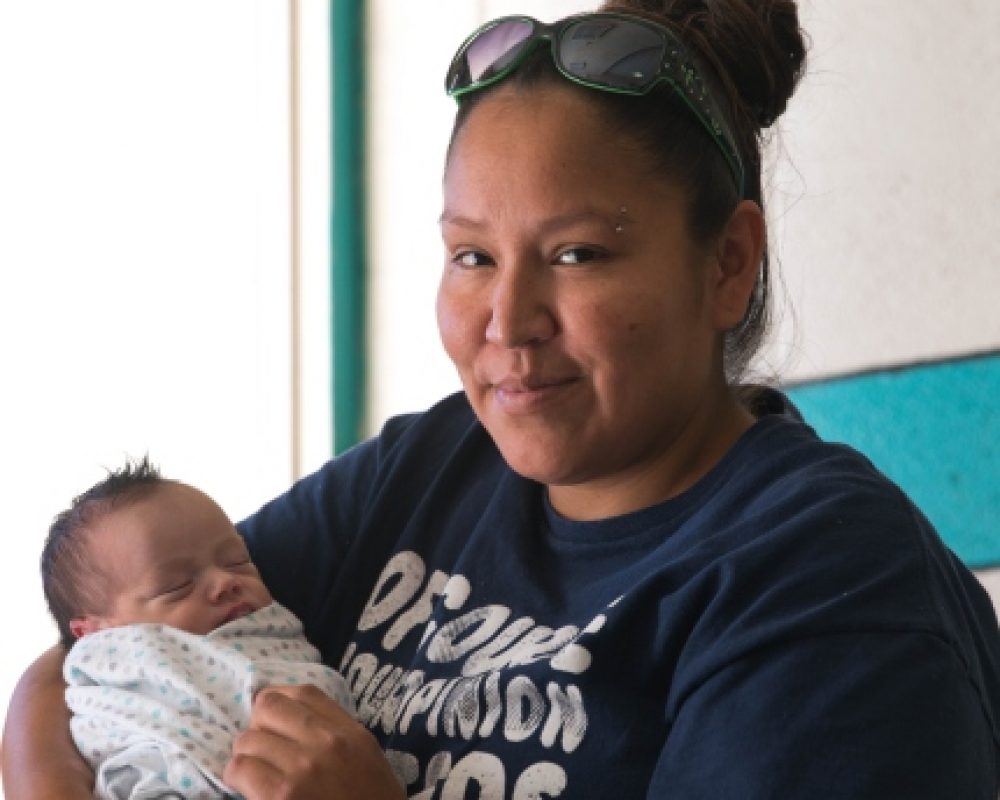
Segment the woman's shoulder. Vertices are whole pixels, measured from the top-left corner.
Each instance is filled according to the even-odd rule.
[[[445,398],[425,411],[389,417],[377,434],[331,459],[314,472],[298,480],[289,490],[266,505],[255,515],[237,526],[248,536],[258,527],[297,527],[326,531],[332,528],[356,528],[368,510],[388,505],[401,510],[424,496],[432,485],[445,485],[455,492],[478,480],[492,479],[505,467],[489,436],[478,422],[463,393],[456,393]]]
[[[739,510],[734,512],[739,524],[755,529],[751,547],[797,555],[805,561],[803,569],[851,574],[879,570],[922,577],[935,561],[953,560],[934,527],[903,490],[863,454],[848,444],[821,440],[807,422],[788,412],[763,416],[745,438],[730,467],[724,495]]]
[[[396,489],[412,486],[415,491],[422,491],[427,483],[448,480],[459,486],[474,475],[503,468],[503,462],[491,439],[476,417],[463,391],[446,397],[423,412],[392,416],[386,420],[378,434],[337,460],[363,461],[372,486],[392,485]]]
[[[734,530],[726,553],[720,553],[719,568],[736,568],[747,592],[755,581],[769,585],[769,595],[753,605],[759,610],[767,609],[775,617],[795,617],[795,628],[812,633],[918,631],[959,643],[962,650],[974,649],[970,628],[979,628],[995,640],[996,620],[989,599],[972,574],[949,549],[933,525],[905,493],[860,452],[846,444],[822,441],[806,422],[787,412],[763,416],[734,453],[722,494],[729,507],[725,515]],[[987,648],[997,654],[995,641]]]
[[[325,493],[332,492],[342,499],[346,494],[345,487],[354,487],[353,497],[363,496],[388,475],[406,466],[413,477],[418,473],[433,472],[457,452],[472,446],[485,444],[483,438],[489,441],[462,392],[458,392],[444,398],[428,409],[420,412],[393,415],[383,423],[378,433],[353,446],[330,460],[313,473],[300,480],[294,491]]]
[[[775,392],[769,412],[762,415],[730,454],[727,476],[731,489],[753,493],[751,508],[760,511],[772,504],[783,509],[786,514],[796,507],[803,513],[832,514],[858,521],[877,521],[879,525],[909,529],[922,526],[924,522],[905,492],[863,454],[848,443],[824,441],[784,396]]]

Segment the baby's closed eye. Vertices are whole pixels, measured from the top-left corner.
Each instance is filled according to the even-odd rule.
[[[154,598],[161,598],[171,600],[179,599],[186,595],[193,586],[194,582],[192,578],[178,578],[164,582],[158,590],[153,595]]]

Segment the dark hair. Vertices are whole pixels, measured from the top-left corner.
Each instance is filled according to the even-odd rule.
[[[711,68],[720,106],[727,114],[746,173],[743,196],[764,208],[761,180],[761,147],[766,129],[782,114],[804,70],[806,47],[794,0],[610,0],[600,9],[641,15],[670,29]],[[658,170],[685,189],[689,198],[688,225],[694,240],[706,244],[723,228],[741,198],[721,150],[672,88],[663,84],[645,96],[618,95],[581,89],[603,112],[613,128],[632,137],[651,156]],[[744,319],[724,337],[724,365],[729,382],[739,383],[766,335],[769,320],[770,272],[766,245],[759,274]],[[573,88],[555,69],[548,48],[538,48],[514,73],[495,86],[527,87],[556,81]],[[452,144],[473,109],[492,89],[486,89],[463,96],[453,127]]]
[[[62,643],[69,647],[76,640],[68,624],[72,619],[92,610],[106,601],[104,587],[98,567],[87,554],[86,535],[96,518],[125,503],[134,501],[167,482],[146,455],[141,460],[128,462],[120,469],[108,472],[107,477],[74,499],[70,507],[57,515],[50,527],[41,557],[41,569],[44,592],[49,609],[58,626]]]

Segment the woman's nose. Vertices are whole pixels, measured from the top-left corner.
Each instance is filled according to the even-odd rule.
[[[507,348],[517,348],[546,341],[555,334],[557,327],[548,299],[543,275],[534,273],[529,265],[517,265],[499,269],[491,291],[490,304],[490,317],[485,333],[486,341]]]

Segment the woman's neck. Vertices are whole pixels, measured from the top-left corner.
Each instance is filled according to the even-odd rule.
[[[624,469],[573,485],[549,485],[548,492],[550,503],[559,514],[571,520],[590,521],[614,517],[643,509],[677,496],[693,486],[713,468],[756,420],[726,386],[714,399],[697,405],[690,416],[669,442],[659,443],[647,457]]]

